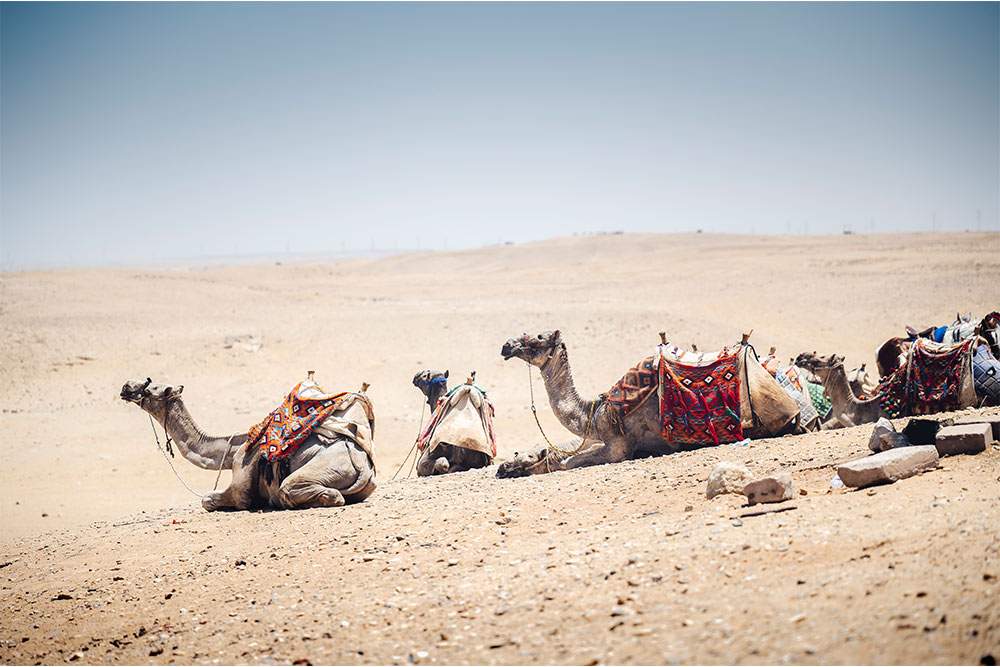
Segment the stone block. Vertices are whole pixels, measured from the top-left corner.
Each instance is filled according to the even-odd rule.
[[[880,436],[879,451],[887,451],[891,449],[910,446],[911,444],[906,434],[898,432],[891,432],[887,433],[882,433]]]
[[[747,496],[750,505],[759,503],[780,502],[792,499],[794,495],[794,485],[789,473],[781,473],[750,482],[743,488],[743,494]]]
[[[752,479],[751,473],[747,467],[741,464],[726,462],[720,462],[714,467],[709,476],[706,493],[707,498],[711,499],[721,494],[728,493],[741,494],[744,488]]]
[[[955,425],[960,425],[978,423],[985,423],[991,425],[993,438],[994,442],[1000,442],[1000,414],[995,415],[972,415],[960,417],[955,420]]]
[[[844,484],[851,487],[858,488],[884,483],[889,483],[910,477],[926,470],[935,468],[938,464],[938,451],[933,445],[923,445],[892,449],[844,464],[838,467],[838,475]]]
[[[940,421],[936,419],[924,417],[911,418],[902,432],[906,434],[909,440],[912,445],[931,445],[935,444],[936,435],[940,428],[951,425],[952,420],[948,419]]]
[[[935,445],[940,456],[963,454],[976,454],[984,451],[993,441],[991,425],[983,423],[976,423],[972,424],[956,425],[943,428],[937,434]]]
[[[895,429],[890,421],[882,416],[877,422],[870,437],[868,445],[869,449],[874,452],[884,451],[881,440],[881,436],[888,433],[894,433]]]

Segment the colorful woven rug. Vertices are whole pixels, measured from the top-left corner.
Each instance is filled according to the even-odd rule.
[[[739,352],[702,366],[687,365],[660,357],[658,372],[661,385],[660,409],[661,435],[670,443],[680,445],[704,445],[736,442],[743,439],[740,412],[740,389]]]
[[[832,402],[824,395],[824,388],[821,384],[806,382],[806,388],[810,398],[815,408],[822,419],[826,419],[832,407]]]
[[[659,380],[659,356],[651,356],[641,361],[627,372],[607,393],[607,404],[610,410],[617,413],[616,417],[619,421],[640,405],[656,390]]]
[[[291,455],[310,434],[314,426],[321,423],[339,407],[340,401],[348,392],[331,395],[321,391],[316,392],[317,387],[305,380],[294,387],[279,407],[273,411],[261,422],[250,429],[246,445],[247,449],[258,444],[262,455],[268,461],[284,459]],[[303,391],[307,391],[318,398],[302,398]]]
[[[962,383],[969,365],[970,356],[977,339],[970,338],[961,344],[941,350],[932,349],[920,339],[914,345],[910,362],[913,366],[909,373],[910,404],[914,411],[925,414],[954,410],[962,408]]]

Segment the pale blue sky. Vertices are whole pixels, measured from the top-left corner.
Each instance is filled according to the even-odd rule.
[[[944,229],[1000,229],[1000,6],[996,3],[437,3],[234,3],[3,3],[0,7],[0,262],[3,268],[117,264],[199,256],[394,248],[457,248],[605,230],[821,233]]]

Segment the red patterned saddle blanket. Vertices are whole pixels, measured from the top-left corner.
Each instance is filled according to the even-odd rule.
[[[315,426],[321,423],[340,407],[341,401],[350,392],[343,392],[336,394],[326,394],[313,385],[306,382],[307,396],[315,396],[315,398],[308,398],[302,395],[304,382],[300,382],[291,391],[279,407],[273,411],[262,421],[250,429],[246,445],[247,449],[258,444],[262,455],[268,462],[288,458],[310,434]]]
[[[662,387],[658,407],[662,436],[669,442],[681,445],[705,445],[742,441],[739,349],[726,348],[711,363],[701,365],[680,362],[678,350],[648,357],[629,370],[605,395],[612,421],[620,425],[625,416],[639,407]]]
[[[741,420],[739,351],[702,366],[690,365],[660,357],[660,380],[662,384],[660,407],[661,435],[670,443],[682,445],[696,445],[719,444],[737,442],[743,439]]]
[[[883,411],[891,417],[897,417],[909,414],[929,414],[960,409],[969,405],[971,375],[971,358],[978,339],[974,337],[951,347],[941,347],[919,338],[915,341],[907,361],[903,366],[881,380],[875,394]]]

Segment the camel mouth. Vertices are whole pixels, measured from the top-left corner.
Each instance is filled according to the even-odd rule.
[[[120,398],[124,401],[129,402],[138,403],[149,395],[148,387],[151,383],[151,379],[147,378],[146,382],[130,381],[126,382],[123,386],[120,393]]]
[[[511,339],[506,342],[502,347],[501,351],[501,355],[505,361],[510,359],[516,355],[517,350],[517,346],[515,342]]]

